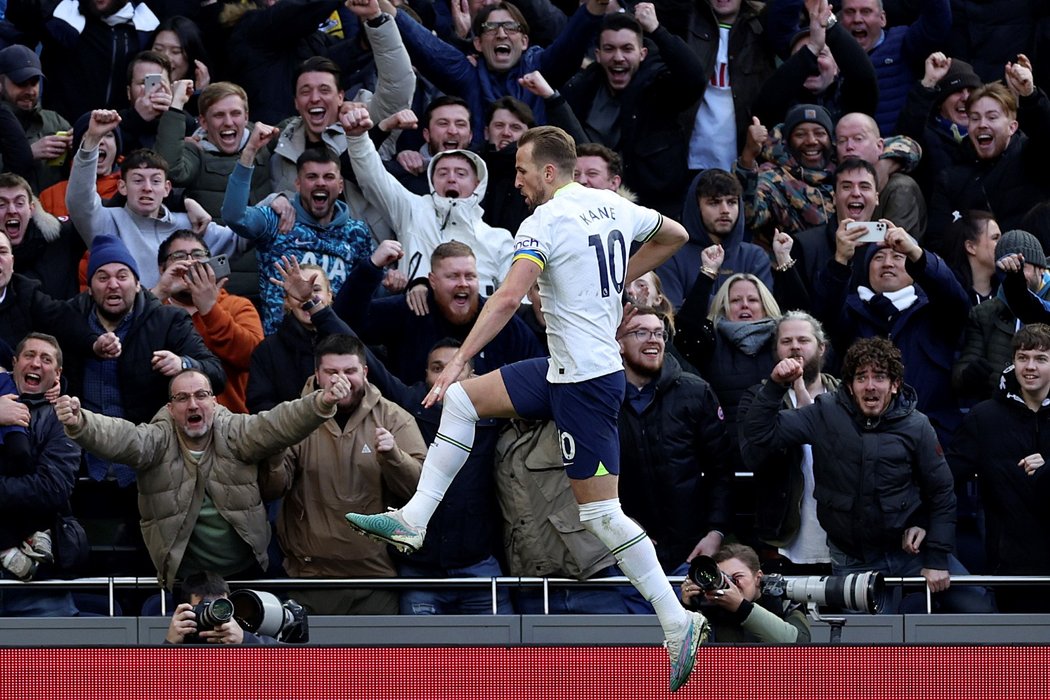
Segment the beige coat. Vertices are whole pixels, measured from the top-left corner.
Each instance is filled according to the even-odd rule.
[[[382,397],[375,387],[368,383],[361,403],[342,428],[335,419],[330,419],[303,441],[287,450],[282,470],[273,470],[267,475],[265,491],[268,497],[285,494],[277,524],[277,536],[286,555],[284,567],[291,577],[394,577],[396,570],[385,545],[374,542],[353,531],[345,521],[346,512],[375,513],[403,505],[415,490],[427,448],[414,420],[408,412]],[[375,450],[376,427],[383,427],[393,434],[396,446],[391,452],[380,453]],[[312,391],[315,382],[311,376],[304,389],[304,393]]]
[[[319,391],[301,399],[280,404],[272,410],[255,415],[235,414],[216,404],[210,442],[196,467],[184,458],[184,448],[167,408],[162,408],[148,424],[135,425],[127,421],[82,410],[83,420],[77,428],[66,428],[66,433],[86,450],[103,458],[132,466],[137,472],[141,526],[145,542],[162,584],[171,590],[202,505],[206,488],[219,512],[251,548],[261,567],[268,566],[267,549],[270,531],[260,492],[258,462],[305,438],[329,417],[320,413]]]

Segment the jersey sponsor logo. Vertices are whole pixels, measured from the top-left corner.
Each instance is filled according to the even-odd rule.
[[[534,249],[538,248],[540,244],[538,240],[534,238],[529,238],[516,241],[513,250],[518,251],[526,249]]]

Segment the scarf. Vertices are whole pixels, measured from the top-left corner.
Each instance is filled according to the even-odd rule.
[[[736,322],[723,319],[717,322],[717,330],[724,338],[745,354],[754,357],[767,344],[775,331],[776,320],[772,318],[766,318],[756,321],[748,321]]]

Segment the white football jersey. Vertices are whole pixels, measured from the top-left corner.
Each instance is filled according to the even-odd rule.
[[[580,382],[621,370],[622,364],[615,333],[622,317],[622,302],[628,257],[633,241],[645,242],[662,226],[662,215],[657,211],[636,205],[611,191],[588,188],[572,182],[558,190],[552,199],[537,208],[520,226],[515,241],[514,262],[522,258],[540,265],[539,290],[546,323],[550,360],[547,380],[552,383]]]

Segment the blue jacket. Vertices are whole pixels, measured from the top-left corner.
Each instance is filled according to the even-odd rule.
[[[952,15],[949,0],[925,0],[920,5],[922,12],[918,20],[909,26],[892,27],[884,30],[882,41],[869,52],[870,57],[878,78],[879,90],[879,101],[875,117],[883,137],[894,133],[898,115],[905,103],[911,84],[917,77],[912,70],[920,70],[926,57],[933,51],[941,47],[948,38],[951,29]]]
[[[447,94],[458,95],[466,100],[471,110],[474,142],[479,145],[483,140],[485,111],[487,106],[500,97],[509,95],[530,105],[538,124],[546,124],[546,112],[543,100],[518,84],[518,77],[539,69],[553,88],[558,89],[577,72],[587,49],[596,33],[602,18],[591,14],[582,5],[570,18],[566,28],[551,45],[545,48],[531,46],[522,53],[519,63],[505,73],[492,73],[483,58],[479,57],[475,66],[456,48],[438,38],[404,12],[398,12],[395,18],[414,66],[418,67],[422,75]]]
[[[300,262],[320,265],[324,269],[334,295],[338,292],[351,269],[360,261],[368,259],[371,253],[372,236],[366,223],[351,217],[348,206],[341,200],[336,201],[332,221],[326,225],[318,222],[301,206],[298,193],[291,198],[296,211],[296,221],[289,234],[283,235],[278,232],[279,217],[268,205],[247,206],[251,186],[252,170],[238,162],[230,178],[222,208],[222,219],[239,235],[253,241],[257,247],[259,262],[259,285],[262,304],[262,320],[266,336],[275,333],[284,315],[284,294],[282,288],[269,281],[275,263],[283,256],[295,256]]]
[[[701,251],[714,243],[704,225],[695,193],[698,174],[689,187],[683,204],[682,223],[689,233],[689,241],[656,270],[662,284],[664,295],[676,310],[680,308],[689,291],[694,285],[701,268]],[[744,230],[744,204],[741,199],[737,221],[731,233],[722,243],[725,257],[711,291],[712,297],[728,276],[740,272],[756,274],[769,289],[773,290],[773,278],[768,255],[762,248],[749,242],[750,234]]]
[[[862,301],[857,291],[858,283],[870,287],[865,264],[862,278],[850,280],[850,268],[831,259],[825,268],[818,273],[813,298],[815,314],[825,325],[836,348],[844,352],[855,339],[878,336],[890,338],[901,350],[905,368],[904,381],[915,389],[918,397],[916,408],[929,417],[942,443],[946,445],[962,418],[952,390],[951,373],[955,350],[968,315],[969,301],[966,293],[946,263],[935,254],[927,251],[917,262],[906,262],[906,271],[913,278],[917,300],[908,308],[889,319],[882,318],[870,304]],[[869,246],[866,262],[875,254],[876,246]]]
[[[29,439],[33,465],[29,473],[14,473],[8,465],[0,465],[0,508],[4,514],[0,522],[0,548],[4,549],[21,544],[24,539],[36,531],[51,528],[59,512],[67,512],[69,499],[75,483],[81,455],[80,447],[66,436],[51,404],[40,395],[21,396],[21,401],[28,406],[31,416]]]

